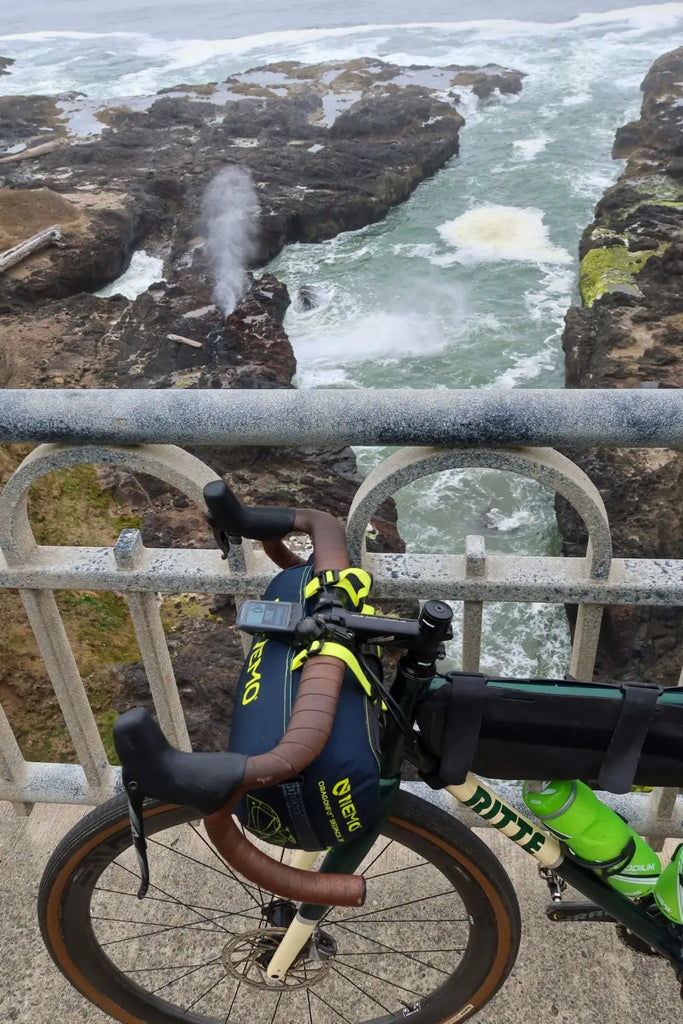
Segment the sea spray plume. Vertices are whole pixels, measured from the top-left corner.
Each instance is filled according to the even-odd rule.
[[[246,286],[246,269],[257,253],[259,214],[258,198],[249,173],[241,167],[230,166],[218,173],[207,187],[202,200],[202,213],[203,229],[206,237],[205,250],[212,267],[215,279],[213,298],[227,317],[244,293]]]

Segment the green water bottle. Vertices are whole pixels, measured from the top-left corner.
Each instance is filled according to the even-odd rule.
[[[678,924],[683,924],[683,843],[676,850],[669,864],[663,871],[654,889],[654,897],[660,911],[668,918]]]
[[[651,893],[661,874],[661,866],[658,856],[640,836],[610,808],[603,804],[589,787],[582,782],[561,780],[540,783],[540,788],[524,783],[523,798],[527,807],[537,815],[553,833],[565,841],[572,853],[592,867],[609,885],[625,895],[633,898]]]

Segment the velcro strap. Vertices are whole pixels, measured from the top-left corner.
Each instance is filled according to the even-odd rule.
[[[486,696],[486,677],[482,674],[471,674],[454,672],[447,675],[450,681],[450,691],[439,774],[445,785],[458,785],[464,782],[466,776],[472,765],[478,744]]]
[[[654,684],[632,683],[624,683],[621,688],[624,695],[620,713],[598,777],[598,784],[601,789],[616,793],[626,793],[633,784],[642,750],[662,689]]]
[[[355,655],[346,646],[330,641],[314,641],[309,647],[297,653],[292,660],[292,671],[298,670],[310,656],[320,654],[334,657],[343,661],[355,676],[363,689],[370,698],[374,697],[372,686]]]
[[[342,589],[349,597],[354,607],[358,607],[371,590],[372,578],[368,572],[359,568],[350,567],[342,570],[328,570],[315,576],[307,585],[304,594],[305,598],[309,599],[317,594],[323,586],[333,586]]]

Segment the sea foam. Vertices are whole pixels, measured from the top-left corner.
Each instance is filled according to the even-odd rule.
[[[521,139],[513,141],[513,151],[515,158],[521,161],[528,162],[532,160],[546,148],[551,139],[548,134],[543,133],[527,139]]]
[[[144,292],[154,283],[163,280],[163,259],[149,255],[145,250],[140,250],[133,253],[129,266],[120,277],[94,294],[98,297],[106,298],[119,295],[131,300]]]
[[[547,227],[543,222],[543,211],[532,207],[524,208],[487,204],[468,211],[454,220],[443,223],[437,229],[445,242],[457,248],[460,262],[471,263],[507,260],[529,262],[539,264],[571,262],[572,258],[565,249],[552,245]]]

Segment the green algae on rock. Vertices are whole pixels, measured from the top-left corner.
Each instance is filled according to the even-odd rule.
[[[664,242],[659,248],[631,252],[623,245],[614,245],[590,249],[582,259],[580,266],[579,288],[583,305],[589,307],[606,292],[621,292],[642,298],[642,294],[634,279],[650,258],[663,253],[669,246]]]

